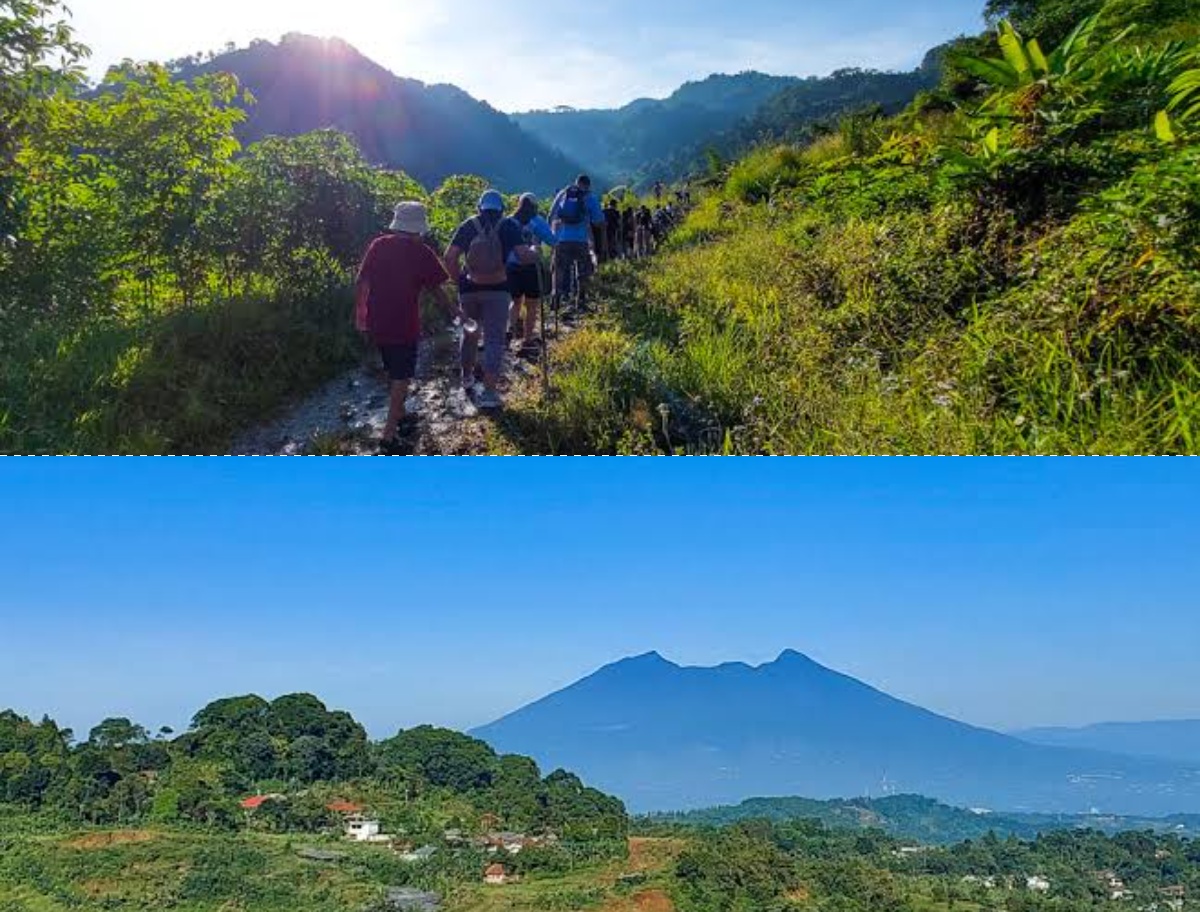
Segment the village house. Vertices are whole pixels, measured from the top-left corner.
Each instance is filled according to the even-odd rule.
[[[492,864],[485,870],[484,879],[485,884],[493,886],[502,886],[508,884],[510,880],[507,870],[504,865],[498,864]]]
[[[1186,895],[1186,890],[1184,886],[1180,885],[1176,885],[1162,888],[1159,892],[1167,908],[1173,912],[1182,912],[1185,903]]]
[[[1047,878],[1040,876],[1032,876],[1026,878],[1026,887],[1029,891],[1039,893],[1048,893],[1051,889],[1051,883]]]
[[[431,860],[437,853],[437,848],[431,845],[427,845],[417,849],[399,853],[398,857],[402,861],[411,864],[422,863]]]
[[[1097,872],[1097,876],[1108,890],[1112,901],[1124,901],[1133,898],[1133,893],[1127,887],[1124,881],[1115,871],[1107,870]]]
[[[261,794],[242,799],[239,803],[242,809],[248,813],[256,811],[269,801],[281,801],[286,800],[286,796],[279,794],[271,794],[261,795]]]

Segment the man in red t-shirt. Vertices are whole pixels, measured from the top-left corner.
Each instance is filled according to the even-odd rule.
[[[416,417],[406,415],[405,406],[410,384],[415,375],[421,334],[420,297],[423,291],[432,291],[439,305],[454,317],[459,317],[459,310],[443,287],[450,280],[441,260],[422,240],[429,230],[426,208],[419,202],[403,202],[397,208],[389,233],[377,239],[370,245],[358,274],[356,325],[379,347],[384,365],[391,379],[391,393],[389,414],[382,438],[385,445],[392,443],[400,433],[415,430]]]

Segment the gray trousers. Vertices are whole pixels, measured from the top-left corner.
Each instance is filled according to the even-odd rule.
[[[462,293],[461,303],[466,315],[481,325],[484,336],[484,369],[487,374],[497,377],[502,373],[512,298],[508,291],[479,291]],[[477,354],[477,337],[464,335],[461,353],[461,361],[464,377],[469,379],[474,371]]]

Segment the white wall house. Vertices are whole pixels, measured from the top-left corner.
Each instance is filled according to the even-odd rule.
[[[346,838],[360,842],[369,842],[376,841],[381,834],[381,826],[380,821],[359,816],[349,818],[346,822]]]

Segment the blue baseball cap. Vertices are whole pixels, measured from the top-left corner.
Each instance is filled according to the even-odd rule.
[[[502,196],[497,190],[488,190],[481,196],[478,207],[480,212],[491,211],[504,212],[504,201]]]

